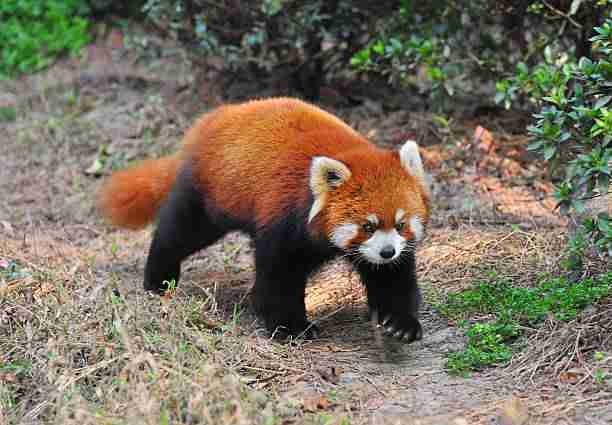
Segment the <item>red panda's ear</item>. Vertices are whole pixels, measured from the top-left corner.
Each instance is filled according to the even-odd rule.
[[[407,140],[404,144],[400,149],[399,154],[401,163],[408,173],[418,178],[422,178],[424,175],[424,171],[422,162],[418,146],[415,141],[411,140]]]
[[[326,193],[340,186],[351,177],[351,173],[346,165],[339,161],[328,157],[319,156],[313,158],[311,163],[309,185],[314,198],[314,202],[310,211],[308,219],[309,222],[322,210],[325,204]]]
[[[425,173],[418,146],[414,140],[407,140],[400,149],[399,154],[401,163],[407,172],[416,178],[421,184],[427,197],[430,197],[430,187],[429,176]]]

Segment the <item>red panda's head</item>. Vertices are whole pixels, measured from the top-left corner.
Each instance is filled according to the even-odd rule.
[[[357,149],[343,153],[336,158],[316,157],[312,160],[310,174],[310,186],[314,200],[309,216],[309,222],[316,217],[329,241],[349,254],[374,264],[384,264],[399,261],[402,253],[414,250],[417,242],[423,239],[429,216],[429,190],[426,183],[421,159],[416,142],[408,141],[397,151],[374,149]]]

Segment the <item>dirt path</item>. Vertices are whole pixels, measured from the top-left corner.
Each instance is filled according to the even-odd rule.
[[[419,272],[427,301],[423,309],[424,341],[401,346],[381,340],[366,320],[363,293],[356,276],[343,264],[333,264],[316,276],[308,290],[307,305],[312,318],[320,323],[323,333],[321,340],[287,347],[264,338],[245,297],[253,277],[252,251],[247,238],[234,234],[187,261],[177,303],[192,304],[199,320],[214,321],[213,327],[231,327],[227,339],[240,338],[239,351],[220,352],[212,356],[247,378],[249,388],[265,392],[288,411],[275,411],[285,422],[315,420],[327,412],[345,412],[353,423],[392,424],[429,423],[433,424],[472,423],[524,424],[525,408],[533,423],[603,424],[610,419],[610,408],[599,398],[576,393],[557,382],[530,384],[514,377],[504,369],[491,369],[467,378],[450,376],[445,369],[446,354],[466,347],[462,331],[441,317],[431,305],[437,294],[460,289],[486,277],[492,267],[519,283],[554,269],[563,237],[558,219],[550,212],[550,203],[538,201],[519,188],[507,187],[498,178],[482,173],[466,173],[451,186],[446,183],[436,186],[438,211],[428,238],[419,251]],[[170,150],[191,118],[176,108],[177,99],[160,96],[159,85],[112,78],[82,81],[69,64],[43,77],[5,84],[4,101],[18,107],[18,121],[0,124],[0,182],[0,246],[0,260],[17,262],[41,273],[30,279],[9,281],[3,289],[10,306],[28,306],[31,300],[67,297],[76,309],[105,302],[106,288],[115,287],[128,305],[137,306],[141,301],[140,279],[151,231],[132,233],[107,228],[95,213],[92,197],[101,180],[95,174],[105,172],[112,162],[122,166],[129,160]],[[393,143],[398,124],[413,130],[421,118],[404,114],[375,127],[381,115],[357,126],[365,133],[380,127],[385,133],[377,137],[383,143]],[[434,144],[427,152],[430,161],[446,153]],[[33,406],[21,406],[35,424]],[[519,196],[532,198],[523,204],[512,202]],[[364,112],[344,112],[348,119]],[[40,277],[53,269],[53,279]],[[56,75],[62,75],[66,83],[57,83]],[[443,167],[435,171],[443,178]]]

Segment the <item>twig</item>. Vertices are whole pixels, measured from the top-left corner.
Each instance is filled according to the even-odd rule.
[[[568,14],[556,8],[550,4],[545,0],[541,2],[549,9],[556,14],[568,20],[573,25],[578,29],[582,29],[582,25],[576,21]]]
[[[89,367],[87,371],[81,374],[70,379],[58,387],[58,391],[62,392],[70,386],[74,384],[80,380],[109,365],[117,361],[128,358],[132,353],[124,353],[124,354],[110,359],[99,362],[95,366]]]

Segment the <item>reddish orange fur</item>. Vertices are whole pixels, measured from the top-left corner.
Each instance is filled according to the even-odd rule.
[[[325,234],[330,234],[334,227],[348,219],[355,224],[365,224],[368,214],[375,214],[380,221],[380,229],[387,230],[393,228],[396,222],[395,217],[398,208],[402,208],[406,213],[408,219],[415,214],[422,218],[425,224],[429,218],[429,198],[418,181],[401,167],[398,152],[386,150],[371,146],[367,148],[339,153],[335,158],[344,163],[352,172],[351,178],[346,182],[331,196],[323,213],[324,228]],[[361,232],[351,243],[358,244],[366,240],[370,235],[366,235]],[[411,229],[407,225],[403,231],[407,239],[412,239]]]
[[[98,196],[98,207],[107,218],[116,226],[132,229],[138,229],[145,226],[154,219],[157,211],[163,202],[173,183],[180,163],[180,155],[172,155],[163,158],[146,160],[126,170],[122,170],[114,173],[101,189]]]
[[[365,217],[370,213],[380,214],[385,226],[393,226],[398,196],[406,200],[402,206],[410,215],[420,212],[422,217],[428,217],[426,195],[414,197],[414,193],[423,194],[423,190],[416,179],[401,168],[398,153],[376,147],[338,118],[312,105],[290,98],[274,98],[221,107],[201,117],[186,134],[182,150],[183,156],[192,159],[196,186],[205,194],[211,205],[239,220],[254,223],[260,228],[296,209],[306,211],[310,209],[311,195],[308,183],[312,156],[327,156],[343,162],[352,171],[352,177],[329,198],[324,209],[313,221],[313,228],[327,234],[347,215]],[[145,162],[134,168],[114,174],[100,194],[100,207],[115,225],[132,228],[141,227],[150,222],[170,189],[182,157],[175,156]]]

